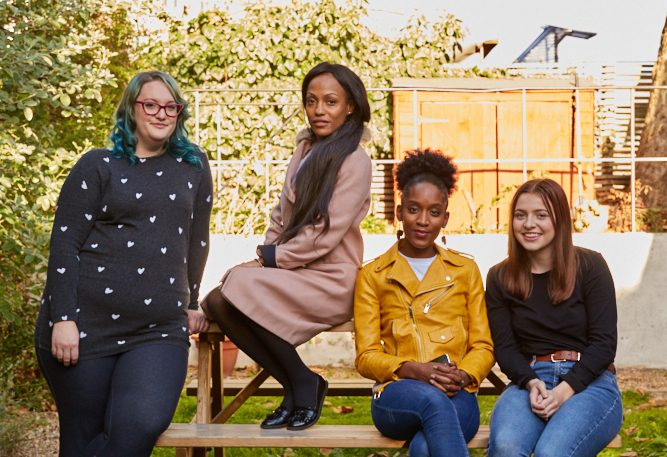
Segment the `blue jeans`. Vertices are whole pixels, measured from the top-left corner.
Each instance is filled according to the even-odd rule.
[[[546,421],[542,420],[531,411],[528,391],[512,384],[506,388],[495,405],[491,418],[491,430],[488,457],[529,457],[533,451],[536,457],[558,456],[563,457],[577,457],[594,456],[606,446],[620,430],[623,418],[621,395],[614,374],[606,370],[582,391],[574,395],[562,405],[557,412]],[[549,362],[532,363],[533,370],[550,390],[560,382],[559,376],[568,372],[575,362]]]
[[[371,416],[376,427],[383,435],[396,439],[410,440],[409,453],[410,457],[426,456],[445,457],[469,456],[466,443],[473,438],[479,428],[480,414],[477,399],[475,395],[463,390],[452,397],[447,396],[435,387],[417,380],[403,379],[388,385],[377,399],[373,399],[371,405]]]
[[[55,359],[48,350],[37,349],[39,364],[47,380],[57,405],[60,425],[60,457],[149,457],[159,435],[168,427],[178,402],[187,371],[187,350],[183,347],[170,344],[153,344],[139,347],[120,354],[94,359],[81,360],[75,365],[66,367]]]

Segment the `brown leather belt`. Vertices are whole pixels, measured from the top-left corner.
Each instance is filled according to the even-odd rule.
[[[559,351],[555,351],[554,353],[538,356],[534,356],[534,360],[538,362],[550,361],[552,362],[575,361],[580,361],[581,355],[579,352],[571,350],[563,350]],[[616,375],[616,370],[614,365],[612,362],[607,368],[607,370]]]

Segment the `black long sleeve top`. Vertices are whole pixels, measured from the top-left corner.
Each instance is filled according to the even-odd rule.
[[[562,377],[576,392],[581,391],[607,368],[614,360],[617,342],[617,311],[614,285],[609,269],[601,254],[584,248],[576,247],[578,270],[575,287],[572,295],[562,303],[552,304],[547,291],[549,272],[532,275],[533,285],[531,295],[525,300],[510,295],[501,280],[502,262],[489,270],[486,286],[486,298],[488,317],[495,348],[495,356],[502,371],[517,385],[524,388],[528,381],[538,377],[529,365],[532,356],[549,354],[559,350],[574,350],[581,353],[581,360],[575,364],[571,371]]]
[[[210,215],[212,204],[212,179],[206,155],[202,152],[197,153],[204,167],[200,169],[168,153],[156,157],[141,159],[133,167],[126,158],[116,158],[105,149],[95,149],[84,154],[75,165],[63,185],[58,201],[51,238],[46,287],[42,297],[35,335],[37,347],[50,350],[53,323],[68,320],[75,321],[80,332],[80,359],[96,358],[123,352],[140,345],[158,342],[188,346],[187,309],[197,309],[198,289],[208,252]]]

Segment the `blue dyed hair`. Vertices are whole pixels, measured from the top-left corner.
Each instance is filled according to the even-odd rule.
[[[165,84],[177,103],[182,104],[183,108],[177,119],[175,130],[169,139],[165,151],[176,157],[180,157],[186,162],[198,168],[202,168],[202,163],[197,155],[198,147],[187,139],[187,130],[184,122],[190,117],[187,102],[181,94],[177,84],[173,77],[161,71],[148,71],[139,73],[130,81],[123,94],[115,115],[115,123],[110,138],[112,145],[111,154],[118,158],[127,158],[133,166],[138,162],[135,150],[137,142],[134,133],[136,126],[135,113],[136,101],[144,84],[153,81],[159,80]]]

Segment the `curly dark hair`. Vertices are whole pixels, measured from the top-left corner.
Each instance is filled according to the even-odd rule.
[[[399,191],[405,195],[409,188],[421,182],[428,182],[433,184],[441,190],[445,195],[450,196],[456,188],[457,174],[457,168],[450,157],[445,156],[441,151],[428,149],[424,150],[416,149],[407,152],[404,160],[395,167],[395,182]]]

